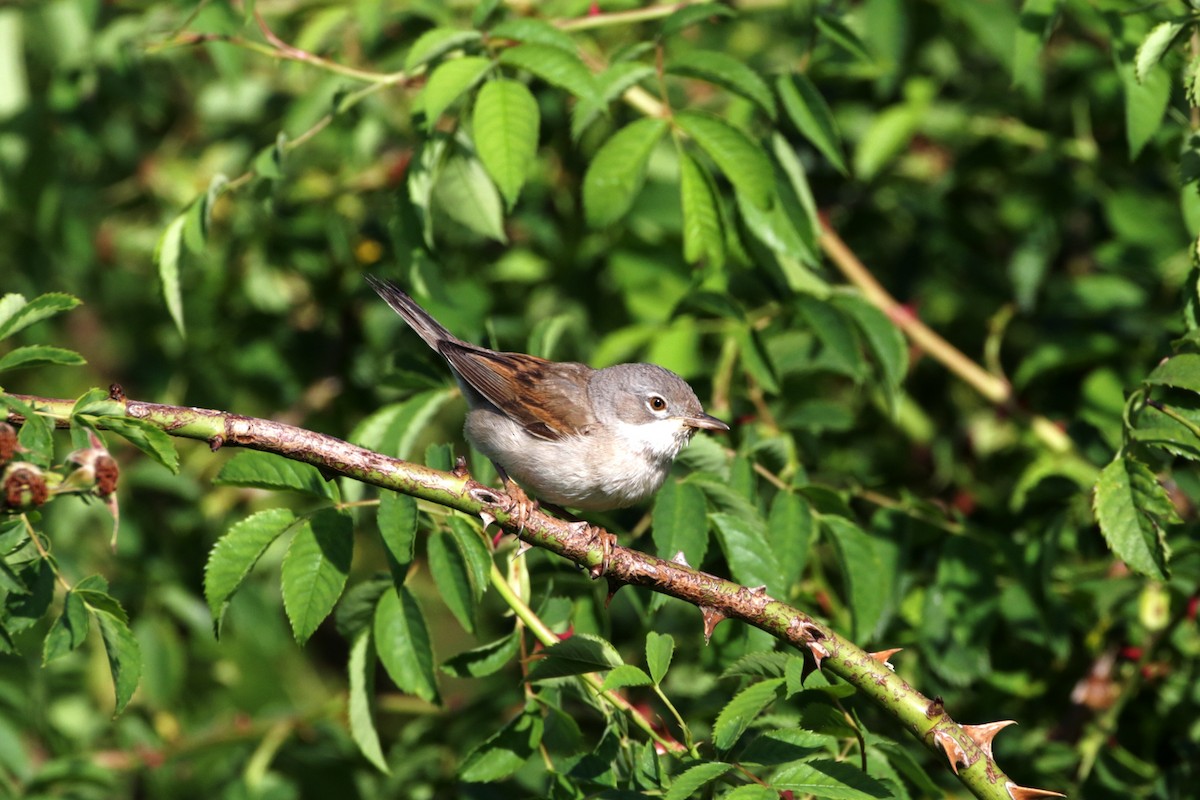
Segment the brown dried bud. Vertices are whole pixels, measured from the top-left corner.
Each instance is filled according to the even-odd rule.
[[[96,493],[103,498],[116,491],[119,474],[118,463],[110,456],[105,454],[97,457],[94,463],[94,467],[96,479]]]
[[[6,422],[0,422],[0,465],[8,463],[13,457],[17,450],[18,444],[18,438],[16,429],[10,424]]]
[[[24,462],[13,462],[4,472],[2,481],[4,504],[11,509],[25,509],[39,506],[45,503],[49,495],[47,484],[41,470],[35,465]]]

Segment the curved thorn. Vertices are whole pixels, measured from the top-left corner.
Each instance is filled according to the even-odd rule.
[[[1022,787],[1011,782],[1005,783],[1005,789],[1012,800],[1035,800],[1036,798],[1053,797],[1066,797],[1063,793],[1054,791],[1028,787]]]
[[[992,750],[992,741],[999,731],[1010,725],[1017,724],[1015,720],[1002,720],[996,722],[974,725],[960,725],[965,733],[982,749],[989,760],[994,760]]]

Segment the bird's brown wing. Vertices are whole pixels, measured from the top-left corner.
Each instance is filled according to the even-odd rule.
[[[458,341],[442,341],[438,349],[463,379],[488,401],[522,425],[533,435],[552,440],[584,432],[594,421],[587,395],[588,379],[593,370],[585,365],[572,362],[553,362],[532,355],[493,351]]]

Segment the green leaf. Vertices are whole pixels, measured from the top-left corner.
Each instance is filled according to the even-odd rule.
[[[1134,62],[1135,77],[1139,83],[1144,83],[1151,69],[1158,65],[1162,58],[1178,39],[1188,25],[1183,22],[1175,21],[1164,21],[1155,26],[1146,37],[1138,48]]]
[[[748,586],[766,586],[769,594],[781,598],[786,588],[779,570],[779,565],[768,542],[765,529],[760,520],[740,517],[725,513],[713,513],[711,517],[720,544],[734,580]]]
[[[353,521],[349,514],[325,507],[299,525],[282,564],[281,580],[284,605],[297,642],[303,644],[332,611],[345,586],[353,555]]]
[[[458,654],[447,660],[440,668],[446,673],[459,678],[478,678],[493,674],[514,660],[519,653],[520,643],[519,635],[514,633],[496,641]]]
[[[723,707],[714,724],[712,738],[714,747],[719,751],[728,751],[738,740],[759,714],[776,699],[779,687],[785,682],[782,678],[773,678],[752,684],[739,692]]]
[[[406,587],[402,586],[381,595],[376,611],[373,630],[378,654],[390,678],[401,691],[408,692],[434,704],[440,702],[434,669],[434,658],[427,624],[416,599]]]
[[[429,422],[445,404],[459,394],[457,389],[444,388],[420,393],[403,402],[395,411],[379,444],[374,446],[364,441],[364,446],[392,454],[401,459],[411,459],[419,439],[423,434]]]
[[[481,34],[476,31],[438,27],[428,30],[419,37],[407,54],[404,65],[404,71],[411,72],[417,68],[454,50],[462,49],[482,39]]]
[[[641,63],[624,61],[612,64],[603,72],[594,76],[601,98],[600,103],[579,99],[572,110],[571,134],[573,140],[578,140],[590,124],[606,112],[608,104],[636,84],[656,74],[654,68]]]
[[[1113,552],[1135,572],[1161,580],[1166,580],[1169,552],[1162,529],[1163,524],[1177,522],[1178,518],[1168,495],[1147,466],[1129,456],[1119,456],[1103,469],[1094,490],[1094,511],[1102,533]]]
[[[536,156],[540,120],[537,102],[525,84],[512,80],[500,79],[487,82],[478,93],[473,112],[473,123],[475,144],[482,162],[503,194],[510,209],[514,206]]]
[[[738,328],[734,333],[734,337],[739,345],[738,350],[742,365],[745,369],[761,387],[765,391],[770,394],[778,394],[780,390],[778,382],[758,335],[751,325],[747,324]]]
[[[798,74],[780,76],[776,82],[776,88],[786,113],[798,131],[822,153],[842,175],[848,175],[841,139],[831,110],[815,86],[805,76]]]
[[[606,141],[596,154],[586,172],[583,187],[583,203],[589,225],[598,228],[613,224],[627,213],[644,182],[649,155],[668,128],[667,121],[643,117],[618,131]]]
[[[276,508],[258,512],[236,523],[219,539],[210,552],[205,568],[205,596],[213,618],[215,634],[219,636],[223,615],[231,598],[268,546],[295,522],[294,514],[288,509]]]
[[[610,670],[602,684],[601,691],[617,690],[629,687],[648,686],[654,683],[648,675],[638,667],[632,665],[622,664]]]
[[[179,457],[171,437],[159,427],[146,420],[120,416],[104,416],[96,418],[99,425],[121,436],[175,474],[179,472]]]
[[[810,328],[820,340],[823,346],[820,365],[857,378],[862,375],[865,366],[854,331],[846,317],[831,302],[800,294],[796,299],[797,308],[807,321]]]
[[[785,588],[793,586],[799,581],[806,565],[815,530],[814,517],[810,506],[805,498],[792,492],[780,491],[773,502],[768,516],[766,535]]]
[[[895,411],[901,385],[908,371],[908,344],[903,334],[895,323],[878,308],[857,295],[836,293],[830,298],[833,305],[853,321],[866,342],[867,348],[880,371],[889,407]]]
[[[889,108],[878,114],[859,140],[854,159],[854,174],[863,181],[869,181],[877,175],[908,147],[919,126],[924,111],[924,107],[914,104],[901,104]]]
[[[29,628],[41,620],[47,612],[54,597],[56,582],[55,573],[49,559],[40,559],[19,570],[19,580],[27,589],[29,593],[10,596],[6,602],[8,617],[4,621],[4,628],[8,633],[17,634]]]
[[[470,633],[474,633],[478,598],[473,588],[464,557],[448,534],[438,531],[430,536],[427,543],[429,568],[443,600],[463,628]]]
[[[51,626],[44,642],[42,663],[44,665],[76,649],[86,641],[90,624],[88,612],[80,596],[72,591],[65,594],[63,611]]]
[[[865,642],[874,632],[882,627],[885,621],[884,612],[892,597],[896,565],[888,560],[884,549],[877,540],[851,521],[843,517],[828,515],[822,519],[822,526],[829,533],[837,554],[839,565],[848,589],[846,601],[854,621],[854,641]]]
[[[337,499],[336,485],[324,480],[315,466],[295,461],[273,454],[256,451],[241,451],[223,466],[213,482],[217,485],[241,486],[279,491],[288,490],[303,492],[320,498]]]
[[[786,653],[757,651],[746,654],[730,665],[720,674],[720,678],[743,677],[770,678],[782,677],[786,674],[787,666],[796,657]]]
[[[535,43],[557,47],[573,55],[577,50],[574,40],[560,29],[541,19],[530,17],[515,17],[501,22],[492,28],[490,32],[491,39],[507,39],[519,42]]]
[[[557,46],[531,42],[507,49],[500,54],[499,61],[502,65],[523,69],[552,85],[564,89],[577,97],[593,103],[602,102],[594,76],[575,51],[563,50]]]
[[[41,295],[26,303],[24,297],[11,292],[0,299],[0,341],[35,323],[72,309],[79,305],[81,301],[72,295],[61,293],[49,293]]]
[[[697,796],[699,789],[724,775],[733,768],[732,764],[713,761],[708,761],[688,768],[673,779],[669,788],[664,796],[664,800],[689,800]]]
[[[528,675],[529,682],[611,669],[624,663],[618,652],[608,641],[590,634],[578,633],[568,638],[552,645],[541,652],[539,660],[534,664]]]
[[[0,358],[0,372],[20,368],[24,368],[48,364],[74,366],[86,364],[86,360],[76,352],[68,349],[43,345],[33,345],[16,348]]]
[[[718,271],[725,265],[725,241],[712,178],[697,161],[685,152],[680,151],[680,189],[683,226],[684,259],[691,263],[704,262]]]
[[[1200,392],[1200,354],[1192,353],[1181,353],[1170,358],[1157,366],[1144,381],[1148,384],[1174,387],[1194,392]]]
[[[1170,100],[1171,80],[1168,71],[1157,69],[1151,70],[1139,82],[1133,64],[1121,64],[1118,69],[1121,79],[1125,97],[1125,110],[1127,138],[1131,160],[1136,157],[1159,129]]]
[[[809,794],[815,797],[833,800],[871,800],[894,797],[892,792],[882,783],[847,763],[824,759],[819,759],[785,766],[776,773],[771,783],[774,789]]]
[[[692,484],[668,479],[656,496],[652,519],[653,523],[652,536],[658,556],[669,561],[679,552],[683,552],[686,562],[697,567],[703,562],[708,546],[708,532],[705,497],[700,488]]]
[[[225,175],[218,173],[211,178],[206,192],[192,202],[182,215],[185,219],[183,231],[183,242],[189,251],[198,254],[203,253],[206,246],[210,227],[213,207],[228,183],[228,179]]]
[[[163,231],[156,245],[154,256],[162,286],[164,299],[169,313],[181,336],[186,338],[180,282],[180,261],[182,250],[184,227],[187,221],[186,211],[173,219]]]
[[[541,744],[544,731],[544,720],[535,705],[531,704],[522,713],[469,753],[460,765],[457,774],[458,779],[470,783],[494,782],[507,778],[516,772],[537,750]]]
[[[420,102],[424,112],[426,128],[431,131],[443,113],[461,96],[482,79],[492,66],[491,60],[483,57],[469,56],[441,63],[431,74],[420,95]]]
[[[273,144],[260,150],[253,160],[253,170],[259,177],[269,180],[278,180],[284,177],[284,164],[287,152],[286,147],[288,141],[286,133],[279,132]]]
[[[768,787],[756,784],[744,784],[733,789],[721,795],[719,800],[775,800],[783,795]]]
[[[816,27],[825,36],[856,59],[869,63],[873,63],[875,59],[857,35],[837,17],[825,13],[821,13],[816,16]]]
[[[388,556],[389,567],[396,585],[403,585],[409,565],[413,561],[418,519],[418,510],[415,497],[394,492],[381,492],[377,519],[377,525]]]
[[[1025,0],[1021,9],[1019,24],[1016,31],[1012,73],[1013,85],[1036,91],[1040,94],[1040,88],[1043,81],[1039,58],[1052,31],[1058,16],[1061,0]]]
[[[666,62],[664,68],[667,73],[699,78],[722,87],[748,99],[760,107],[771,119],[775,118],[776,111],[775,104],[770,88],[757,72],[745,64],[742,60],[716,50],[689,50],[675,55]]]
[[[654,631],[648,631],[645,645],[646,655],[646,660],[654,685],[660,685],[672,661],[675,644],[673,637],[668,634],[661,634]]]
[[[680,111],[674,117],[675,124],[695,141],[717,165],[734,187],[755,205],[762,209],[768,209],[774,201],[774,170],[769,158],[759,145],[751,140],[740,130],[719,119],[692,111]]]
[[[480,160],[468,151],[456,148],[443,164],[437,175],[432,197],[436,204],[436,208],[447,217],[465,228],[481,236],[502,243],[508,242],[504,227],[503,205],[499,193]]]
[[[364,630],[358,636],[351,647],[348,663],[348,682],[349,686],[348,713],[351,736],[362,754],[378,769],[386,774],[390,773],[380,742],[372,714],[375,693],[374,689],[376,656],[369,630]]]
[[[124,612],[117,606],[118,613],[114,613],[108,604],[94,604],[90,597],[87,601],[95,615],[106,651],[113,680],[116,705],[113,716],[119,715],[125,708],[137,687],[142,667],[140,648],[128,625]],[[84,596],[93,596],[94,592]]]
[[[738,13],[728,6],[721,3],[698,3],[680,6],[664,20],[661,30],[661,34],[664,38],[671,36],[692,25],[702,21],[715,21],[719,18],[735,18]]]
[[[454,516],[449,519],[449,534],[464,563],[470,583],[472,595],[477,601],[482,598],[490,583],[490,575],[493,563],[491,550],[483,534],[466,519],[460,516]]]

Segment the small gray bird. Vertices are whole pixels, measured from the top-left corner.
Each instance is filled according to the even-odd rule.
[[[447,360],[470,407],[464,430],[467,439],[493,462],[511,495],[511,480],[542,501],[569,508],[595,511],[627,507],[650,497],[661,487],[677,454],[697,430],[729,431],[727,424],[705,413],[692,388],[679,376],[659,366],[643,363],[623,364],[597,370],[576,362],[556,362],[525,354],[494,351],[462,341],[450,333],[394,283],[367,274],[367,281],[425,342]]]

